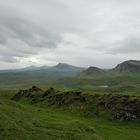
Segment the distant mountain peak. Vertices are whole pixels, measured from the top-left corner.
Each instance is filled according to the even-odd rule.
[[[136,60],[127,60],[129,61],[125,61],[117,65],[117,66],[113,69],[118,71],[121,72],[125,72],[126,71],[131,72],[135,72],[140,71],[140,61]]]
[[[89,75],[96,74],[102,74],[103,72],[103,70],[97,67],[92,66],[90,67],[86,70],[84,72]]]
[[[60,62],[56,65],[70,65],[66,63],[62,63]]]
[[[78,67],[65,63],[59,63],[55,66],[54,65],[55,68],[66,69],[64,68],[69,69],[78,68]]]
[[[59,63],[55,66],[59,67],[63,66],[61,67],[71,66],[71,65],[64,63]]]

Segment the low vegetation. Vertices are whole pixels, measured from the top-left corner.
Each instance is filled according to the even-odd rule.
[[[73,76],[73,71],[74,67],[68,65],[60,64],[56,67],[53,68],[53,71],[49,71],[49,75],[45,70],[30,71],[6,72],[1,72],[0,77],[0,139],[5,140],[39,140],[37,139],[46,140],[111,140],[139,140],[140,136],[140,92],[140,82],[139,61],[129,61],[118,65],[117,67],[111,70],[104,70],[94,67],[89,68],[89,71],[85,70],[76,76]],[[71,72],[66,70],[69,66],[71,68]],[[36,86],[29,87],[32,85],[38,85]],[[50,88],[46,88],[46,84]],[[65,67],[65,72],[62,71]],[[57,70],[59,65],[59,71]],[[65,76],[69,73],[69,76]]]
[[[140,135],[139,131],[140,125],[138,119],[137,121],[132,119],[131,121],[117,120],[117,118],[113,119],[111,114],[107,110],[104,112],[102,104],[97,113],[96,107],[97,103],[101,104],[103,99],[111,95],[98,96],[100,95],[89,95],[76,91],[63,92],[52,88],[46,90],[46,91],[34,86],[32,88],[25,90],[20,90],[16,95],[14,91],[1,91],[0,94],[0,139],[5,140],[9,139],[12,140],[20,140],[24,139],[31,140],[29,139],[39,140],[37,139],[47,140],[45,139],[51,140],[55,139],[62,140],[94,140],[133,140],[139,140]]]
[[[19,90],[19,92],[12,97],[11,100],[19,101],[22,100],[27,101],[33,104],[43,104],[59,106],[66,107],[71,110],[74,111],[81,113],[85,115],[97,115],[108,116],[116,119],[123,120],[140,120],[140,97],[124,95],[114,95],[110,94],[106,95],[99,95],[95,94],[91,95],[85,94],[81,92],[77,91],[71,91],[63,92],[56,90],[53,88],[51,88],[45,91],[35,86],[33,86],[33,87],[27,90]]]

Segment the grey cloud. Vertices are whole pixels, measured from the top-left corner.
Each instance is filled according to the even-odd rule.
[[[83,65],[87,62],[89,62],[88,65],[92,65],[92,62],[103,65],[99,60],[98,56],[98,52],[102,52],[102,56],[103,60],[110,55],[109,59],[107,59],[108,63],[104,65],[113,65],[114,61],[122,60],[122,58],[126,59],[126,55],[130,59],[134,58],[133,56],[137,55],[135,58],[140,60],[140,55],[137,54],[140,53],[140,43],[139,39],[140,31],[140,7],[139,9],[140,1],[138,0],[75,0],[33,0],[13,0],[11,4],[11,0],[0,0],[0,51],[1,61],[7,59],[11,58],[11,60],[16,58],[21,59],[21,65],[26,65],[27,63],[22,61],[22,58],[28,58],[25,61],[29,58],[37,59],[44,55],[49,57],[47,58],[57,57],[55,58],[61,57],[65,60],[68,55],[72,56],[70,57],[66,60],[72,64],[77,59],[77,64]],[[40,60],[36,60],[41,64],[47,63],[47,59]],[[67,34],[71,34],[77,37],[65,36]],[[88,49],[93,55],[88,55]],[[112,62],[111,58],[113,55],[115,56]],[[81,57],[77,58],[80,52]],[[71,49],[75,51],[71,53]],[[133,34],[138,33],[137,36]],[[83,49],[82,53],[79,51]],[[64,51],[67,50],[68,54]],[[85,61],[82,61],[84,57]],[[75,59],[73,56],[75,54]],[[85,44],[82,42],[86,42]]]
[[[11,57],[12,58],[13,56],[20,57],[27,57],[34,54],[37,54],[40,49],[43,48],[48,48],[53,49],[51,48],[56,48],[59,41],[60,42],[61,40],[61,36],[55,35],[51,32],[49,32],[45,27],[45,29],[40,26],[33,23],[27,19],[23,17],[19,14],[18,16],[15,12],[14,14],[8,13],[8,11],[4,12],[2,12],[6,10],[0,10],[1,11],[0,14],[0,56],[2,56],[2,60],[9,60],[10,55]],[[11,60],[15,60],[15,59],[11,59]],[[5,55],[6,57],[6,58],[4,57]]]
[[[0,56],[0,60],[1,62],[12,63],[16,63],[20,61],[16,58],[14,57],[3,56]]]
[[[17,39],[23,41],[30,46],[39,47],[47,47],[49,48],[56,47],[56,44],[59,40],[60,39],[55,39],[57,38],[49,33],[50,32],[45,30],[47,29],[41,29],[41,27],[39,27],[31,23],[25,19],[20,17],[4,17],[0,15],[0,20],[1,18],[0,25],[0,35],[1,39],[0,42],[1,43],[7,44],[5,43],[9,40],[7,39]],[[55,42],[56,40],[56,43]]]
[[[140,40],[139,35],[134,35],[132,36],[133,35],[129,36],[123,40],[117,42],[113,44],[112,45],[116,46],[110,50],[111,53],[118,54],[131,54],[140,53]]]

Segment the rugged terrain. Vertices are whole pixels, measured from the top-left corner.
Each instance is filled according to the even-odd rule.
[[[82,113],[85,115],[102,115],[102,116],[106,115],[110,116],[115,119],[124,120],[140,120],[140,97],[123,95],[114,95],[110,94],[104,95],[100,95],[94,94],[90,95],[77,91],[69,91],[63,92],[56,90],[53,88],[48,89],[45,91],[35,86],[31,88],[26,90],[19,90],[17,94],[16,94],[10,99],[13,100],[18,101],[23,100],[27,101],[26,100],[32,104],[40,104],[55,105],[61,107],[67,107],[71,110],[74,105],[74,110],[78,112]],[[93,109],[90,108],[93,107]]]
[[[89,140],[139,140],[140,136],[140,80],[139,61],[132,60],[124,62],[109,70],[97,68],[92,66],[87,69],[79,68],[65,64],[59,64],[49,69],[48,67],[31,67],[16,71],[1,71],[0,78],[0,139],[5,140],[22,140],[29,139],[38,140],[38,139],[47,140]],[[31,85],[37,85],[32,87]]]
[[[48,88],[47,90],[43,89],[33,86],[32,88],[20,90],[16,93],[13,91],[0,91],[0,139],[9,140],[21,139],[32,139],[36,140],[39,139],[46,140],[44,139],[53,140],[82,140],[119,140],[139,140],[140,135],[139,131],[140,127],[139,118],[139,106],[140,102],[139,97],[135,96],[113,95],[104,95],[90,94],[84,93],[77,91],[60,91],[56,89],[52,88]]]

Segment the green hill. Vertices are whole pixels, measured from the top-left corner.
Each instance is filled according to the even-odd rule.
[[[87,69],[81,72],[78,76],[78,77],[83,78],[91,78],[104,75],[105,73],[105,71],[99,68],[95,67],[91,66],[93,67],[90,67]]]
[[[139,67],[139,61],[130,60],[122,63],[118,66],[112,69],[108,70],[101,69],[96,67],[90,67],[86,70],[82,68],[77,67],[66,64],[60,63],[57,65],[53,67],[45,69],[33,71],[11,72],[0,73],[0,88],[3,89],[17,89],[20,87],[28,87],[33,85],[37,85],[42,87],[51,86],[64,89],[80,89],[85,90],[90,92],[94,92],[103,94],[108,92],[115,93],[127,94],[140,95],[139,93],[140,89],[140,73],[138,69]]]
[[[114,68],[112,69],[106,70],[95,67],[90,67],[82,72],[78,75],[81,78],[95,78],[99,77],[108,76],[110,77],[111,76],[113,77],[123,73],[127,74],[125,73],[128,72],[140,74],[140,61],[136,60],[128,60],[130,61],[126,61],[119,64]]]

